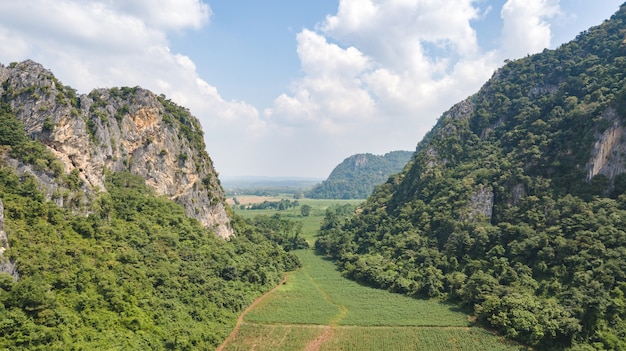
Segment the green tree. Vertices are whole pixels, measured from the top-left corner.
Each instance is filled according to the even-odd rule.
[[[301,209],[301,215],[305,217],[309,216],[310,214],[311,209],[312,209],[310,205],[304,204],[306,205],[302,205],[300,211]]]

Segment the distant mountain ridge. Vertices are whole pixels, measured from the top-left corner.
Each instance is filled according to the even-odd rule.
[[[370,195],[376,186],[385,182],[390,175],[400,172],[410,159],[413,153],[409,151],[393,151],[380,156],[369,153],[353,155],[345,159],[342,163],[335,167],[327,179],[306,193],[306,197],[321,199],[356,199],[365,198]]]

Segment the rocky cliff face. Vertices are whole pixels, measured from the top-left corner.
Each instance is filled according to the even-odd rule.
[[[18,279],[18,274],[14,263],[4,257],[4,251],[9,248],[8,238],[4,229],[4,207],[2,202],[0,199],[0,273],[7,273],[10,275],[16,280]]]
[[[89,194],[105,191],[105,175],[107,171],[127,171],[142,176],[157,193],[164,195],[184,206],[188,216],[196,218],[206,227],[214,230],[219,237],[228,238],[233,235],[222,189],[212,162],[205,149],[201,127],[198,120],[185,109],[160,96],[139,87],[129,88],[96,89],[87,95],[79,95],[72,89],[61,84],[50,71],[31,60],[7,66],[0,65],[0,94],[3,100],[9,103],[17,118],[22,121],[29,136],[42,142],[62,162],[66,172],[75,174],[82,182],[82,188]],[[57,186],[44,176],[35,174],[45,191],[52,198]]]
[[[4,207],[2,202],[0,199],[0,258],[4,252],[8,247],[8,241],[5,230],[4,229]],[[1,269],[0,272],[2,271]]]
[[[587,172],[587,179],[590,180],[598,174],[602,174],[613,180],[617,175],[626,172],[626,140],[624,140],[624,128],[616,113],[615,109],[610,108],[604,112],[603,116],[611,125],[599,136],[594,144],[591,157],[586,166]]]

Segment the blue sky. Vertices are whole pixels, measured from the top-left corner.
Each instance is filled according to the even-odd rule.
[[[208,151],[222,176],[292,176],[325,178],[338,163],[355,152],[381,154],[394,150],[412,150],[441,114],[457,102],[476,92],[505,59],[514,59],[560,45],[613,15],[623,0],[446,0],[270,0],[262,1],[239,0],[34,0],[24,1],[0,0],[0,64],[32,58],[51,70],[64,83],[86,94],[93,88],[138,85],[167,96],[189,109],[203,124]]]
[[[290,81],[299,74],[300,65],[296,51],[296,33],[305,28],[314,28],[317,22],[337,8],[337,0],[301,1],[275,0],[253,2],[248,0],[221,0],[209,2],[214,15],[210,18],[210,24],[200,30],[188,32],[172,40],[172,50],[186,53],[196,62],[202,62],[198,67],[198,74],[210,81],[219,81],[220,94],[228,99],[243,99],[257,106],[269,105],[276,96],[288,88]],[[244,84],[248,81],[257,81],[263,84]]]

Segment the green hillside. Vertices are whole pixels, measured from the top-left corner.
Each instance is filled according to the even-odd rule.
[[[327,179],[306,193],[306,197],[317,199],[363,199],[370,195],[376,186],[385,182],[390,175],[400,172],[411,158],[413,153],[408,151],[393,151],[381,156],[370,154],[359,154],[351,156],[335,167]]]
[[[362,283],[414,296],[444,299],[460,303],[473,311],[478,321],[512,338],[541,349],[608,350],[626,350],[626,141],[623,132],[626,121],[626,7],[622,7],[610,20],[581,34],[573,41],[558,48],[507,63],[474,95],[450,109],[418,146],[417,152],[405,170],[377,188],[356,215],[344,220],[330,215],[326,220],[316,246],[318,250],[334,258],[344,274]]]
[[[142,177],[125,172],[107,172],[106,190],[88,194],[81,189],[82,181],[75,172],[65,175],[62,163],[40,143],[27,137],[21,122],[16,119],[9,105],[2,100],[0,109],[0,350],[212,350],[226,337],[235,324],[238,314],[258,296],[281,280],[284,272],[299,266],[298,258],[266,238],[281,240],[280,234],[271,234],[272,228],[259,228],[235,216],[232,223],[237,236],[225,241],[185,214],[185,209],[165,196],[158,196]],[[49,200],[33,173],[19,173],[15,167],[16,162],[22,167],[31,167],[39,177],[50,177],[60,188]],[[59,207],[54,200],[63,199],[67,207]]]

